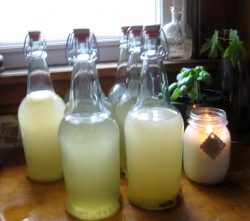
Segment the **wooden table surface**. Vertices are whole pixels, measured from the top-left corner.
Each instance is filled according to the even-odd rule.
[[[182,198],[180,204],[174,208],[166,211],[159,212],[142,210],[131,205],[127,199],[127,181],[121,180],[122,207],[118,213],[111,217],[104,220],[111,221],[206,221],[250,221],[250,145],[244,145],[234,144],[232,147],[230,171],[225,181],[220,185],[211,187],[196,184],[191,182],[183,174],[182,183]],[[71,221],[78,220],[68,215],[64,208],[65,196],[65,187],[63,181],[47,184],[43,184],[32,182],[26,178],[25,170],[24,157],[22,151],[18,150],[10,150],[4,152],[4,164],[0,171],[0,221]]]

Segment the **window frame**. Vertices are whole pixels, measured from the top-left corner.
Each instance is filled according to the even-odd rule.
[[[27,63],[24,59],[23,54],[23,45],[18,44],[16,45],[0,45],[0,52],[4,57],[4,64],[6,70],[23,68],[27,67]],[[97,38],[100,54],[99,62],[114,62],[118,60],[119,52],[119,36],[112,36],[104,38],[102,37]],[[65,45],[66,41],[48,42],[47,45],[48,46],[47,51],[48,53],[47,62],[50,67],[57,66],[67,65],[67,61],[65,57]],[[170,19],[170,12],[168,12],[170,5],[171,7],[172,1],[170,0],[155,0],[156,18],[155,17],[156,22],[162,25],[166,24]]]

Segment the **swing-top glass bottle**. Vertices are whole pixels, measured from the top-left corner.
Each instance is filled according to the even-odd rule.
[[[54,91],[47,64],[45,60],[47,56],[45,39],[40,31],[34,31],[28,33],[25,40],[24,47],[24,52],[25,58],[29,61],[27,85],[27,94],[20,104],[18,112],[18,118],[20,126],[27,168],[27,174],[30,179],[37,181],[45,182],[57,180],[62,178],[62,169],[59,149],[58,134],[59,125],[63,117],[65,106],[64,102]]]
[[[128,32],[128,52],[129,50],[128,66],[126,74],[126,91],[115,106],[114,109],[114,114],[120,129],[120,171],[122,177],[126,177],[127,170],[126,161],[125,141],[124,134],[124,122],[128,112],[135,103],[138,95],[139,89],[140,78],[140,74],[142,63],[140,58],[141,52],[141,33],[143,26],[131,26]]]
[[[112,119],[111,114],[105,107],[101,94],[96,67],[96,59],[93,55],[93,45],[91,42],[91,35],[88,28],[83,32],[75,32],[73,38],[74,49],[73,54],[74,64],[73,68],[72,91],[73,106],[68,114],[64,116],[60,126],[59,137],[61,148],[62,162],[67,195],[66,209],[69,213],[78,218],[87,220],[104,218],[112,215],[120,208],[119,199],[119,131],[116,121]]]
[[[117,103],[126,90],[126,77],[128,58],[128,37],[127,35],[129,27],[128,26],[124,26],[122,27],[121,27],[120,48],[119,58],[118,61],[116,74],[116,78],[115,83],[109,91],[108,96],[108,98],[112,106],[114,107]]]
[[[125,122],[125,133],[127,160],[128,178],[128,197],[131,202],[136,205],[143,208],[155,210],[162,210],[174,206],[177,202],[180,190],[180,186],[182,167],[182,157],[183,121],[181,115],[169,102],[167,77],[163,62],[165,56],[165,52],[160,41],[160,25],[145,26],[143,32],[143,51],[141,56],[143,63],[140,79],[140,89],[136,104],[132,107],[127,116]]]

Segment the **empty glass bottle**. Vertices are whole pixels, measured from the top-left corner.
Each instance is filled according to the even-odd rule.
[[[93,53],[96,49],[93,45],[92,38],[89,30],[85,28],[85,31],[80,31],[74,32],[73,37],[74,50],[73,51],[73,77],[71,85],[72,87],[71,99],[73,99],[72,106],[69,113],[65,116],[61,123],[59,133],[59,137],[61,148],[62,162],[66,188],[67,196],[66,209],[69,213],[78,218],[87,220],[104,218],[112,215],[120,208],[119,197],[119,131],[117,123],[112,119],[111,114],[105,107],[102,97],[102,92],[99,83],[96,67],[96,58]]]
[[[116,79],[115,83],[110,90],[108,94],[108,98],[111,103],[112,106],[114,107],[117,102],[118,102],[120,98],[124,93],[126,89],[126,74],[127,70],[128,54],[128,43],[127,38],[128,26],[125,26],[121,28],[122,34],[120,40],[120,50],[119,57],[116,74]]]
[[[141,61],[140,57],[141,53],[141,36],[142,26],[132,26],[128,33],[128,46],[129,54],[128,65],[128,69],[126,79],[126,91],[115,106],[114,111],[115,117],[119,126],[120,132],[120,171],[122,176],[126,176],[126,154],[125,150],[124,127],[124,122],[127,114],[130,108],[135,104],[137,97],[139,89],[139,77],[141,69]]]
[[[172,18],[171,22],[170,22],[163,26],[163,28],[167,41],[169,53],[168,54],[168,58],[171,59],[187,59],[191,58],[192,54],[192,31],[190,27],[186,24],[183,13],[183,7],[181,6],[172,6],[174,7],[170,7],[171,11]]]
[[[155,210],[162,210],[174,206],[177,202],[180,190],[180,185],[182,169],[182,148],[184,128],[181,114],[169,103],[167,75],[163,63],[165,56],[165,52],[160,42],[160,25],[154,25],[152,26],[145,26],[143,32],[143,51],[141,56],[143,63],[140,79],[140,91],[136,103],[129,112],[126,118],[124,127],[125,132],[128,178],[128,197],[131,202],[136,205],[143,208]]]
[[[47,56],[45,39],[39,30],[36,32],[29,32],[25,39],[24,48],[25,58],[29,61],[27,87],[27,94],[20,104],[18,112],[18,118],[20,126],[27,168],[27,174],[30,179],[37,181],[44,181],[42,182],[58,180],[62,178],[62,171],[59,148],[58,133],[59,125],[63,117],[65,106],[63,101],[54,91],[47,64],[45,60]]]

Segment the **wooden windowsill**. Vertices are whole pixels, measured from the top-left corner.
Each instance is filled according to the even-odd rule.
[[[15,114],[21,101],[26,94],[27,74],[27,69],[19,69],[17,70],[7,70],[1,73],[0,74],[0,115],[7,114]],[[189,59],[191,60],[173,61],[167,61],[165,65],[168,76],[169,82],[172,82],[175,78],[179,70],[183,67],[193,67],[198,65],[202,65],[208,69],[212,75],[216,74],[218,67],[218,61],[211,60]],[[71,66],[61,66],[59,67],[50,67],[51,76],[52,78],[55,90],[63,98],[69,87],[72,68]],[[98,64],[97,67],[100,80],[103,91],[107,94],[109,90],[114,83],[115,79],[117,63],[115,61],[110,63],[106,63]]]
[[[218,61],[216,60],[204,59],[191,59],[189,60],[167,61],[165,64],[167,71],[171,72],[180,70],[183,67],[187,67],[199,65],[202,65],[209,69],[216,69],[217,66],[218,68]],[[14,81],[16,77],[26,76],[27,74],[27,69],[10,69],[12,70],[7,70],[1,73],[0,74],[0,85],[4,85],[6,83],[11,83],[8,79],[13,78]],[[117,66],[117,62],[108,62],[110,63],[105,63],[97,64],[97,67],[100,77],[109,76],[115,76],[115,71]],[[55,74],[59,74],[70,73],[72,70],[72,66],[57,66],[55,67],[49,67],[52,76],[54,78]]]

